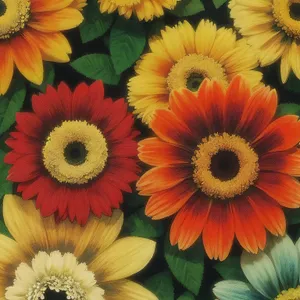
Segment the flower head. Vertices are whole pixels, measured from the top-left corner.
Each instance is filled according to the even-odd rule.
[[[42,218],[34,206],[33,201],[24,201],[15,195],[7,195],[4,199],[4,220],[15,241],[0,234],[0,298],[11,300],[17,299],[28,300],[56,299],[97,300],[134,299],[157,300],[156,296],[138,284],[126,278],[136,273],[145,267],[151,259],[155,250],[155,243],[151,240],[135,237],[128,237],[117,239],[123,224],[123,213],[119,210],[115,210],[111,218],[103,216],[102,218],[91,217],[84,228],[67,220],[57,224],[52,217]]]
[[[230,29],[223,28],[217,29],[216,25],[210,21],[202,20],[199,24],[196,30],[186,21],[173,27],[167,27],[161,31],[161,37],[155,37],[150,40],[149,44],[151,51],[143,56],[137,63],[135,69],[137,75],[130,79],[128,84],[129,92],[129,102],[134,108],[137,115],[147,124],[151,121],[156,110],[169,108],[169,95],[174,90],[182,88],[187,88],[192,91],[197,91],[204,78],[214,79],[218,79],[224,86],[228,86],[231,79],[237,74],[244,75],[250,82],[252,87],[257,86],[262,78],[262,73],[254,70],[258,65],[258,61],[256,56],[244,40],[237,40],[236,34]]]
[[[264,66],[270,65],[281,59],[281,78],[284,84],[287,80],[292,69],[294,73],[300,80],[300,62],[298,58],[300,51],[300,46],[297,44],[300,37],[300,21],[299,8],[300,2],[297,0],[255,0],[251,1],[231,0],[229,4],[231,17],[234,19],[234,24],[242,35],[246,38],[248,42],[258,54],[261,65]]]
[[[91,211],[98,216],[112,214],[112,208],[118,208],[123,199],[121,191],[132,192],[129,184],[137,179],[137,144],[133,139],[138,133],[132,129],[134,120],[131,114],[127,112],[127,106],[122,98],[114,102],[110,98],[104,99],[104,90],[102,82],[98,81],[91,85],[80,84],[73,94],[65,83],[61,83],[57,90],[49,86],[45,95],[32,96],[33,113],[24,112],[18,113],[16,117],[17,123],[16,130],[6,142],[12,150],[5,158],[5,162],[12,165],[7,179],[18,183],[18,191],[22,193],[24,199],[30,199],[36,196],[36,205],[44,217],[55,213],[59,220],[68,217],[72,220],[76,219],[81,224],[85,224]]]
[[[220,300],[229,300],[238,299],[251,300],[255,299],[264,300],[270,299],[279,300],[295,300],[300,299],[300,271],[299,267],[300,251],[300,239],[295,245],[287,235],[283,237],[270,239],[268,246],[265,251],[255,255],[244,252],[241,258],[241,267],[249,283],[245,283],[241,281],[230,280],[222,281],[216,284],[213,290],[216,297]]]
[[[266,246],[266,229],[275,235],[284,235],[286,226],[285,217],[281,207],[296,208],[300,206],[299,182],[293,176],[300,176],[300,153],[297,147],[300,140],[300,123],[297,116],[289,115],[274,119],[277,106],[277,96],[276,91],[264,86],[257,88],[253,93],[245,79],[237,75],[226,90],[218,81],[204,80],[197,93],[184,89],[172,92],[170,98],[170,110],[158,110],[150,125],[157,137],[149,138],[140,142],[139,153],[140,160],[154,167],[142,176],[137,184],[141,195],[151,196],[146,207],[146,214],[154,219],[161,219],[176,214],[171,227],[170,238],[171,244],[178,244],[180,249],[188,249],[201,235],[208,257],[223,260],[228,256],[235,236],[243,248],[255,254]]]

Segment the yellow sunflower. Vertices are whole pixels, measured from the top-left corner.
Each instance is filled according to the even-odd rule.
[[[77,26],[83,21],[83,17],[80,11],[86,4],[86,0],[0,0],[0,53],[1,57],[0,62],[0,95],[6,93],[10,85],[13,75],[15,65],[25,78],[38,85],[42,83],[43,79],[43,60],[57,62],[68,62],[71,51],[70,44],[61,31],[73,28]]]
[[[214,23],[206,20],[202,20],[196,30],[186,21],[173,27],[167,27],[161,31],[161,37],[154,37],[149,41],[150,53],[145,54],[137,63],[135,68],[136,76],[130,79],[128,84],[129,92],[129,102],[135,109],[135,113],[148,125],[157,109],[167,109],[169,105],[168,101],[171,91],[181,88],[186,88],[195,91],[199,88],[200,84],[205,77],[218,79],[223,85],[227,86],[230,81],[235,75],[239,74],[243,75],[248,80],[252,87],[257,86],[262,78],[262,73],[253,69],[258,66],[258,61],[256,56],[244,40],[238,40],[234,32],[230,29],[222,28],[218,29]]]
[[[229,4],[231,17],[234,19],[234,25],[238,28],[240,33],[246,38],[248,42],[254,49],[258,50],[259,59],[262,66],[268,66],[281,59],[280,73],[282,82],[285,84],[291,71],[300,79],[300,47],[299,43],[300,35],[300,0],[231,0]]]
[[[98,0],[100,5],[100,11],[103,13],[107,12],[108,13],[112,13],[118,10],[119,15],[123,15],[123,16],[128,19],[132,16],[133,12],[141,22],[141,20],[149,21],[156,17],[161,17],[164,13],[164,8],[172,10],[174,9],[178,0]]]
[[[155,249],[155,242],[150,240],[136,237],[128,237],[117,239],[123,224],[123,213],[119,210],[115,210],[111,218],[106,217],[98,218],[92,216],[86,226],[82,227],[67,221],[56,224],[53,218],[42,218],[34,206],[33,201],[24,201],[15,195],[7,195],[4,199],[3,209],[5,222],[15,241],[3,235],[0,235],[0,300],[74,299],[79,300],[122,300],[126,299],[137,300],[157,300],[156,296],[140,285],[126,278],[139,271],[145,267],[153,256]]]

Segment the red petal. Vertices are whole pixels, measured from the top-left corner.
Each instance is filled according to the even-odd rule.
[[[249,195],[248,200],[253,209],[262,223],[272,234],[276,235],[284,235],[286,230],[286,221],[284,213],[280,206],[273,199],[263,192],[255,188],[252,193]]]
[[[176,213],[191,197],[197,190],[197,188],[193,181],[187,180],[170,189],[155,194],[151,196],[146,206],[146,211],[145,209],[146,214],[154,219],[160,219],[165,218]]]
[[[20,113],[16,113],[16,121],[19,126],[20,130],[20,131],[24,132],[27,136],[39,139],[41,138],[41,135],[43,123],[42,122],[35,114],[31,113],[23,112],[18,112]]]
[[[227,258],[231,249],[234,237],[234,228],[232,215],[228,203],[219,202],[215,201],[211,206],[210,214],[209,215],[203,231],[203,243],[207,254],[210,259],[218,259],[222,261]]]
[[[33,198],[41,191],[45,189],[46,189],[50,179],[42,175],[41,174],[38,178],[30,183],[24,188],[22,192],[22,196],[24,200],[28,200]]]
[[[144,174],[137,183],[137,188],[140,192],[141,195],[150,195],[171,188],[187,179],[192,178],[193,172],[191,168],[186,167],[180,168],[182,167],[155,167]]]
[[[285,207],[292,208],[296,208],[300,207],[300,183],[294,178],[289,175],[279,173],[271,172],[260,172],[258,180],[256,186],[267,194],[275,200],[281,205]]]
[[[231,202],[231,206],[234,219],[234,223],[235,231],[237,238],[242,247],[248,251],[248,252],[257,253],[259,249],[264,250],[266,243],[266,232],[264,227],[254,210],[250,205],[246,198],[242,198],[238,199],[235,199]]]
[[[87,84],[83,83],[80,83],[76,88],[73,94],[72,105],[72,119],[75,120],[90,120],[92,115],[93,109],[93,103],[89,97],[89,88]]]
[[[184,250],[188,248],[194,244],[201,234],[208,217],[210,210],[211,205],[211,201],[209,201],[199,193],[197,193],[182,207],[176,216],[172,224],[170,232],[170,240],[172,245],[178,244],[179,249]]]
[[[69,87],[63,82],[59,84],[58,89],[58,95],[61,101],[63,107],[64,113],[65,117],[66,115],[66,120],[70,120],[72,117],[72,100],[73,96],[71,91]]]
[[[137,146],[138,148],[137,142],[133,140],[129,139],[125,139],[117,143],[112,144],[110,148],[110,156],[113,157],[115,156],[120,157],[136,157],[138,153]]]
[[[300,124],[298,116],[288,115],[280,118],[271,123],[260,135],[253,143],[254,148],[258,153],[262,153],[282,151],[287,150],[297,145],[300,141]]]
[[[5,142],[6,144],[16,152],[22,154],[34,154],[38,155],[41,153],[41,149],[42,145],[36,140],[34,140],[24,134],[25,133],[19,132],[14,132],[10,134],[14,136],[14,138],[8,138]]]
[[[115,128],[107,134],[107,139],[110,141],[117,141],[125,138],[130,136],[134,122],[134,119],[132,115],[128,115],[118,124],[116,128]]]
[[[17,153],[12,151],[5,155],[4,159],[4,163],[9,164],[14,164],[21,156],[22,158],[22,154]]]
[[[96,81],[90,85],[89,90],[89,96],[92,102],[96,104],[96,105],[100,107],[104,98],[104,86],[102,81],[100,80],[98,80]]]

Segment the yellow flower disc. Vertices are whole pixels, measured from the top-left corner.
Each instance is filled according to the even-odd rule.
[[[217,134],[204,139],[198,147],[192,160],[195,167],[193,176],[195,182],[205,194],[211,197],[217,198],[222,200],[232,198],[243,193],[254,183],[257,178],[259,169],[258,160],[258,156],[247,142],[239,136],[224,133],[222,134]]]
[[[275,300],[299,300],[300,298],[300,286],[299,286],[295,288],[291,288],[287,290],[282,291],[281,294],[276,297]]]
[[[30,15],[30,0],[0,0],[0,39],[7,39],[24,28],[29,19]]]
[[[100,174],[105,167],[108,156],[108,150],[106,141],[102,133],[95,125],[89,124],[85,121],[65,121],[59,126],[54,128],[47,138],[46,142],[43,148],[43,162],[45,167],[49,172],[53,178],[57,179],[60,183],[78,184],[82,184],[86,183]]]
[[[204,78],[208,78],[211,79],[216,78],[221,81],[224,85],[228,85],[226,74],[224,69],[221,64],[220,64],[212,58],[207,57],[200,54],[191,54],[184,57],[177,62],[172,68],[168,76],[167,81],[169,91],[175,90],[181,88],[187,88],[193,91],[197,91],[200,85]]]

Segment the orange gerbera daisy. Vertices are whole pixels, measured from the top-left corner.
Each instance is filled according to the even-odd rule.
[[[30,81],[38,85],[42,83],[43,79],[43,65],[42,61],[68,62],[71,49],[68,41],[60,31],[70,29],[76,27],[83,21],[83,17],[80,11],[86,4],[86,0],[0,0],[0,51],[1,55],[0,64],[0,95],[6,93],[11,83],[15,65],[23,75]]]
[[[196,94],[186,89],[172,92],[170,99],[170,111],[160,109],[151,123],[151,127],[157,136],[140,141],[139,157],[142,161],[155,167],[142,176],[137,185],[141,195],[151,195],[146,207],[146,214],[154,219],[160,219],[176,214],[171,227],[170,240],[172,245],[178,244],[180,249],[187,249],[202,235],[204,245],[209,258],[223,260],[228,256],[235,236],[243,248],[255,254],[266,246],[266,229],[275,235],[284,235],[286,227],[285,217],[281,207],[296,208],[300,207],[300,183],[292,176],[300,176],[300,152],[297,146],[300,140],[300,123],[296,115],[289,115],[274,119],[277,106],[277,92],[264,85],[252,92],[244,79],[240,77],[235,77],[226,91],[219,82],[205,79]]]

